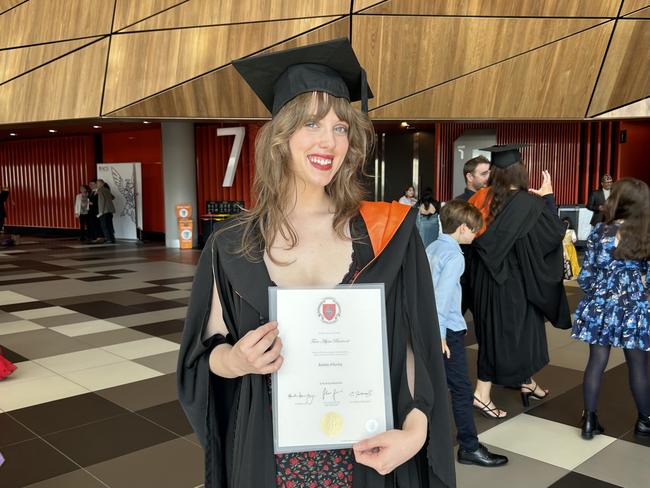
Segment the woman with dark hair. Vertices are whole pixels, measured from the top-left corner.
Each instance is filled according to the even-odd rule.
[[[401,204],[410,206],[414,206],[419,201],[415,197],[415,191],[413,186],[408,186],[405,190],[404,195],[402,195],[398,201]]]
[[[338,40],[233,62],[274,116],[258,133],[255,151],[255,204],[251,209],[221,224],[208,240],[197,267],[179,355],[178,372],[179,398],[205,451],[206,488],[225,487],[250,488],[330,486],[362,488],[455,487],[448,403],[432,283],[427,258],[415,225],[416,211],[397,203],[363,202],[362,170],[374,144],[374,132],[370,118],[349,103],[364,98],[365,77],[347,40]],[[394,429],[362,440],[350,448],[274,455],[270,375],[283,366],[282,323],[269,321],[268,286],[311,288],[360,283],[384,283]],[[339,65],[344,60],[355,60],[347,66]]]
[[[425,248],[438,238],[439,230],[439,220],[440,202],[434,199],[432,188],[426,188],[423,192],[421,197],[417,204],[418,210],[418,215],[416,224]]]
[[[473,314],[478,345],[478,376],[474,404],[487,418],[502,419],[508,413],[497,408],[491,400],[491,383],[520,388],[523,405],[529,406],[529,399],[544,399],[549,392],[534,381],[532,376],[549,362],[545,325],[545,318],[557,327],[567,329],[571,327],[570,315],[562,278],[564,226],[557,215],[550,174],[543,171],[543,183],[539,190],[528,190],[528,171],[522,162],[519,145],[487,147],[492,153],[492,167],[488,187],[479,190],[469,201],[481,211],[485,223],[473,245],[470,282],[472,290]]]
[[[598,421],[596,413],[602,377],[608,362],[611,347],[623,348],[629,373],[629,384],[638,412],[638,419],[635,426],[635,435],[650,436],[650,382],[648,378],[648,352],[650,348],[649,276],[650,242],[650,190],[645,182],[632,178],[624,178],[613,184],[611,194],[604,206],[604,222],[596,225],[589,236],[582,270],[578,278],[578,283],[585,293],[585,297],[578,303],[572,337],[588,343],[590,352],[583,382],[584,407],[581,431],[582,438],[589,439],[605,431]]]

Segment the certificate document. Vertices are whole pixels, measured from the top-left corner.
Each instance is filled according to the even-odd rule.
[[[333,288],[292,289],[269,287],[270,319],[277,320],[283,347],[284,364],[272,378],[274,434],[274,451],[278,453],[351,447],[354,443],[393,428],[383,283],[368,285],[349,285]]]

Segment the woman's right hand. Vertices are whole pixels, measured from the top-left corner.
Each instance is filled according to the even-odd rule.
[[[222,365],[235,377],[243,376],[249,374],[269,374],[275,372],[281,367],[283,360],[281,354],[282,342],[279,336],[278,325],[276,321],[271,321],[249,332],[245,335],[230,348],[222,351]]]

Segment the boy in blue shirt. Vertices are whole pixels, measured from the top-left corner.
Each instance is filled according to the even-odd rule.
[[[452,408],[457,429],[457,437],[459,444],[457,458],[459,463],[490,467],[501,466],[508,462],[507,457],[489,452],[487,448],[479,443],[472,412],[473,404],[473,389],[469,378],[465,354],[464,337],[467,327],[461,311],[461,300],[462,296],[460,278],[464,271],[465,263],[460,244],[471,244],[482,225],[482,214],[470,203],[460,200],[452,200],[442,207],[440,218],[443,233],[426,248],[434,286],[447,382],[452,398]]]

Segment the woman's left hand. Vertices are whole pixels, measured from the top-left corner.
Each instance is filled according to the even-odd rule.
[[[356,462],[374,468],[380,475],[386,475],[418,453],[424,444],[427,433],[427,418],[420,410],[412,410],[405,421],[403,429],[393,429],[357,443],[353,446]]]
[[[543,180],[542,184],[540,188],[536,190],[531,188],[529,191],[541,197],[553,193],[553,190],[551,178],[549,171],[545,170],[542,172]]]

